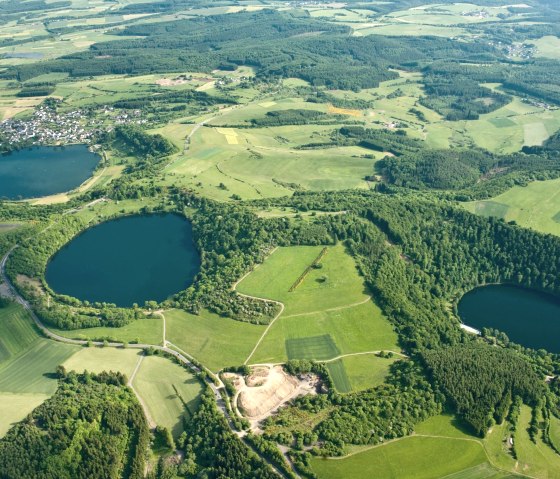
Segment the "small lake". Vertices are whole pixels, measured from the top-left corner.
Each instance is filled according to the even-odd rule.
[[[89,151],[86,145],[72,145],[61,147],[47,146],[27,148],[4,155],[0,155],[0,198],[15,199],[35,198],[69,191],[79,186],[86,180],[91,177],[100,159],[99,155]]]
[[[56,292],[92,302],[107,302],[127,307],[137,302],[141,307],[148,300],[161,301],[189,286],[200,269],[200,258],[193,242],[191,223],[182,217],[174,214],[136,215],[102,223],[83,232],[55,254],[47,266],[46,279],[50,287]]]
[[[501,285],[491,285],[474,289],[463,296],[458,305],[459,316],[464,324],[480,330],[485,327],[497,329],[507,334],[511,340],[526,347],[536,349],[543,348],[550,352],[560,353],[560,298],[539,292],[513,286]]]

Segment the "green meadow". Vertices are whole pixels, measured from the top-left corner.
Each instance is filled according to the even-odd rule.
[[[524,187],[516,186],[502,194],[489,200],[470,202],[463,205],[468,211],[484,216],[493,216],[501,218],[507,221],[514,221],[521,226],[545,233],[560,235],[560,178],[555,180],[539,181],[533,182]]]
[[[63,330],[53,329],[53,331],[62,336],[74,339],[98,341],[102,341],[106,339],[110,341],[123,342],[135,342],[139,343],[160,345],[163,341],[163,322],[161,317],[139,319],[119,328],[109,327],[100,327],[71,330]]]
[[[27,414],[55,392],[57,385],[54,375],[56,368],[79,349],[74,346],[58,343],[41,338],[36,331],[31,319],[21,306],[14,304],[0,309],[0,437],[15,423],[23,419]]]
[[[266,326],[255,325],[226,318],[204,311],[199,315],[193,315],[181,310],[169,310],[164,313],[166,318],[167,340],[189,354],[215,372],[227,366],[239,365],[243,363],[264,331]]]
[[[165,358],[154,356],[148,356],[143,359],[133,381],[134,388],[141,396],[151,416],[157,424],[169,428],[176,440],[183,431],[183,420],[184,416],[195,412],[202,387],[200,381],[181,366]]]

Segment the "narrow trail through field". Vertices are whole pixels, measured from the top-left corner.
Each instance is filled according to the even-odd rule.
[[[344,354],[325,360],[319,360],[316,362],[324,363],[328,363],[333,362],[340,359],[348,357],[366,355],[376,355],[382,353],[391,353],[395,355],[399,356],[403,358],[408,358],[408,356],[400,352],[389,350],[376,350],[374,351],[359,352],[353,353]]]
[[[143,410],[147,420],[150,429],[155,429],[157,425],[150,413],[148,408],[143,399],[139,393],[134,387],[133,382],[144,358],[144,355],[140,355],[134,370],[127,384],[135,394]]]
[[[302,313],[293,314],[284,316],[286,318],[290,318],[311,315],[318,314],[326,312],[330,312],[343,310],[353,308],[364,304],[372,300],[372,296],[366,296],[363,300],[353,303],[346,305],[336,307],[327,309],[313,311]]]

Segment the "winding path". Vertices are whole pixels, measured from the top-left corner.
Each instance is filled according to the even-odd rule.
[[[106,343],[98,341],[91,341],[72,339],[59,335],[49,330],[35,313],[29,302],[21,296],[11,282],[7,275],[5,270],[7,261],[10,255],[19,245],[14,245],[3,257],[0,262],[0,278],[4,283],[8,292],[12,298],[26,309],[32,319],[43,335],[50,339],[64,343],[83,346],[89,344],[96,346],[102,346],[118,348],[124,348],[125,344],[118,342],[112,342]],[[236,429],[226,402],[222,396],[222,392],[226,394],[223,385],[217,387],[213,380],[213,373],[205,377],[205,383],[213,391],[217,407],[226,420],[231,432],[241,439],[247,447],[251,450],[277,474],[281,477],[286,478],[284,474],[268,460],[255,449],[245,438],[246,433]],[[197,375],[202,372],[201,368],[192,363],[190,359],[177,350],[166,346],[138,343],[140,344],[129,344],[128,347],[134,349],[142,349],[151,348],[171,355]],[[170,343],[166,343],[171,346],[175,346]],[[131,385],[132,380],[128,381]]]

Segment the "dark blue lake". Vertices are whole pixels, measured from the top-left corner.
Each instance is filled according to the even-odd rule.
[[[50,287],[56,292],[92,302],[107,302],[127,307],[137,303],[142,306],[148,300],[161,301],[189,286],[200,269],[200,258],[193,242],[191,223],[183,217],[174,214],[131,216],[105,222],[93,227],[76,237],[56,254],[47,265],[46,279]]]
[[[560,353],[560,298],[550,295],[517,287],[504,285],[491,285],[474,289],[463,296],[458,305],[458,313],[463,323],[480,330],[485,327],[497,329],[505,333],[513,341],[526,347],[537,349],[542,348],[554,353]]]
[[[100,160],[100,156],[89,151],[86,145],[72,145],[61,147],[47,146],[27,148],[4,155],[0,155],[0,198],[17,199],[35,198],[69,191],[79,186],[86,180],[91,177]]]

